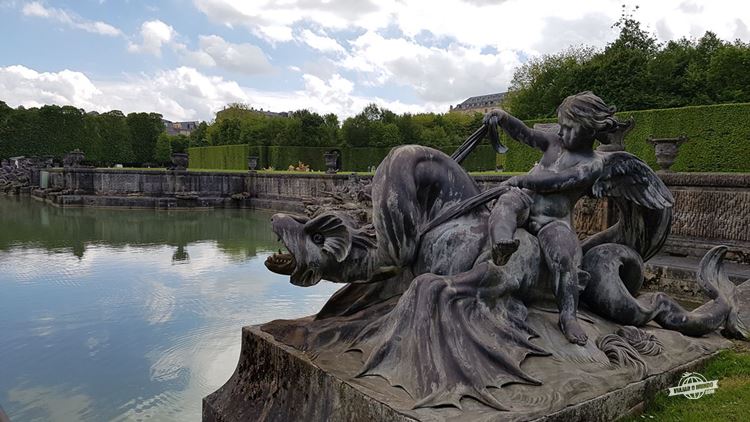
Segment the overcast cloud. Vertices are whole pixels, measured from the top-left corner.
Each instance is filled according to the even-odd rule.
[[[582,0],[555,1],[429,0],[284,0],[196,0],[184,3],[177,14],[172,3],[132,1],[126,5],[107,2],[4,1],[0,10],[0,23],[18,35],[19,42],[0,47],[0,99],[11,105],[71,104],[90,110],[156,111],[173,120],[208,120],[228,102],[246,102],[256,107],[280,111],[307,108],[321,113],[334,112],[343,118],[355,114],[371,101],[398,112],[443,111],[470,96],[506,91],[515,69],[530,57],[556,52],[576,44],[601,48],[617,36],[612,24],[620,17],[622,1]],[[681,0],[642,2],[634,16],[662,41],[684,37],[699,37],[708,29],[724,39],[750,41],[750,2]],[[69,54],[55,54],[64,48]]]

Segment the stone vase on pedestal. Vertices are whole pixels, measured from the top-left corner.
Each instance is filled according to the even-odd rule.
[[[249,172],[254,174],[257,170],[259,161],[259,157],[254,155],[248,157],[248,164]]]
[[[187,153],[172,153],[171,156],[172,166],[172,170],[185,170],[188,166],[189,161],[189,157]]]
[[[674,138],[657,138],[649,137],[648,142],[654,145],[657,163],[660,167],[659,172],[672,172],[670,168],[674,162],[679,152],[679,147],[683,142],[687,141],[686,135],[682,135]]]
[[[334,151],[334,152],[325,153],[324,155],[326,167],[327,167],[326,174],[333,174],[337,173],[338,169],[338,161],[339,153]]]
[[[625,142],[624,144],[625,137],[635,126],[635,120],[631,115],[627,120],[619,121],[616,129],[610,132],[599,134],[596,139],[601,143],[597,149],[599,151],[609,152],[620,151],[625,151]]]
[[[67,154],[64,159],[64,167],[80,167],[81,163],[85,159],[85,154],[79,149],[75,149]]]

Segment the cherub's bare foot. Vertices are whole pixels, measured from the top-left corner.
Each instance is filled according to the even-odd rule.
[[[574,316],[567,316],[560,314],[559,325],[561,330],[567,339],[572,343],[577,344],[582,346],[586,344],[588,337],[582,327]]]
[[[519,248],[520,242],[518,239],[502,239],[495,243],[492,248],[492,258],[494,263],[500,266],[505,265],[508,261],[511,255]]]

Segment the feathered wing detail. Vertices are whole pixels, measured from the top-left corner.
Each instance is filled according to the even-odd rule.
[[[613,199],[619,210],[620,220],[608,229],[589,238],[582,244],[584,253],[593,247],[605,243],[617,243],[624,244],[636,250],[645,261],[657,253],[668,236],[671,226],[674,198],[666,186],[650,167],[634,155],[624,152],[601,153],[604,163],[602,173],[592,187],[592,195],[597,198],[608,197]]]
[[[647,164],[635,156],[626,152],[613,152],[604,154],[604,165],[602,173],[592,187],[592,192],[595,197],[600,198],[604,196],[613,197],[621,197],[649,209],[660,209],[671,208],[675,202],[671,193],[661,180]]]

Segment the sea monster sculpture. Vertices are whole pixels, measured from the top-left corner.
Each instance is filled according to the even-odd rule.
[[[739,317],[734,286],[723,273],[722,260],[727,248],[715,247],[701,260],[697,281],[711,301],[694,311],[687,311],[665,293],[638,294],[643,278],[643,263],[659,250],[670,230],[673,200],[667,188],[646,164],[629,153],[592,151],[590,139],[618,128],[615,120],[600,126],[583,124],[560,110],[561,134],[533,130],[503,111],[488,113],[483,126],[451,157],[428,147],[410,145],[394,148],[376,170],[372,183],[373,226],[361,226],[344,213],[327,212],[312,218],[282,214],[273,215],[272,226],[289,252],[271,255],[265,265],[274,272],[289,275],[293,284],[310,287],[322,279],[348,284],[337,292],[314,318],[271,322],[261,327],[281,341],[314,354],[361,351],[364,361],[356,377],[377,375],[404,389],[415,401],[414,408],[450,405],[460,408],[461,397],[471,397],[497,410],[509,409],[489,391],[511,383],[538,384],[545,382],[520,368],[527,356],[545,356],[553,352],[533,342],[537,334],[526,319],[531,306],[544,307],[553,292],[560,312],[575,317],[579,293],[581,304],[593,315],[621,325],[641,327],[653,320],[663,328],[698,337],[723,327],[725,336],[744,338],[749,334]],[[497,139],[498,126],[514,138],[546,151],[539,168],[483,193],[460,164],[488,131],[497,152],[506,149]],[[611,198],[621,211],[618,223],[578,244],[571,222],[571,208],[582,195]],[[643,370],[638,354],[659,353],[662,346],[637,328],[624,328],[597,340],[596,346],[613,359],[629,362]],[[561,319],[560,327],[569,342],[584,345],[591,342],[580,327],[571,333]],[[540,236],[546,226],[533,227],[544,219],[556,221],[557,232]],[[575,99],[602,101],[589,92],[569,98],[575,108],[583,107]],[[512,237],[497,236],[499,226],[512,228]],[[576,137],[585,139],[583,147],[570,148]],[[492,212],[485,204],[499,197]],[[605,118],[611,118],[614,108],[604,108]],[[534,210],[536,206],[547,207],[547,211]],[[549,207],[555,215],[548,219]]]

